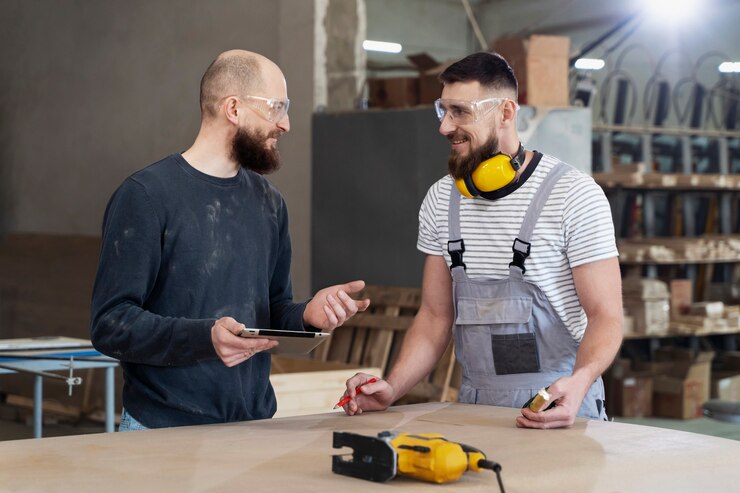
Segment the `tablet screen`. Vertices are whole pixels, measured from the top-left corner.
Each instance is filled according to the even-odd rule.
[[[242,337],[259,338],[264,338],[278,341],[279,345],[268,352],[276,354],[307,354],[320,344],[330,338],[331,334],[323,332],[292,331],[272,329],[264,329],[244,328],[240,334]]]

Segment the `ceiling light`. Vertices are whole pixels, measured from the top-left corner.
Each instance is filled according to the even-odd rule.
[[[576,60],[575,65],[574,65],[576,69],[587,70],[598,70],[602,69],[605,65],[605,61],[601,59],[584,58],[580,58]]]
[[[679,23],[690,20],[694,16],[697,9],[697,0],[648,0],[645,4],[646,12],[652,17],[651,22],[661,24],[668,22],[670,24],[675,23]]]
[[[391,42],[375,41],[369,40],[365,40],[363,43],[364,50],[369,51],[373,51],[391,53],[397,53],[401,52],[402,48],[402,44]]]
[[[720,64],[718,68],[720,72],[725,73],[740,73],[740,62],[733,62],[727,61]]]

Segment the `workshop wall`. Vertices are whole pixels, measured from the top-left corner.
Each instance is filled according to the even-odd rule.
[[[314,3],[299,0],[263,1],[222,0],[216,3],[193,0],[127,1],[33,1],[11,0],[3,2],[0,18],[0,166],[0,234],[21,232],[75,234],[99,236],[104,208],[111,194],[127,175],[171,153],[185,150],[196,136],[200,119],[198,96],[201,74],[219,51],[240,47],[261,53],[280,64],[287,78],[291,101],[291,133],[280,142],[285,168],[270,178],[282,189],[290,210],[295,262],[301,269],[295,277],[296,290],[307,296],[310,220],[308,179],[310,171],[310,116],[313,110],[313,69]]]

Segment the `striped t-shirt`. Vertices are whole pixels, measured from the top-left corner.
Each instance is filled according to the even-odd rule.
[[[617,256],[613,224],[609,204],[602,190],[591,177],[573,168],[556,183],[535,227],[532,235],[530,256],[525,263],[526,272],[524,278],[540,288],[577,342],[582,340],[587,323],[587,318],[576,294],[571,268],[588,263]],[[537,152],[529,166],[537,165],[525,183],[507,196],[493,201],[480,198],[470,199],[463,196],[460,200],[460,228],[465,245],[464,260],[467,276],[472,279],[501,279],[509,276],[509,264],[513,259],[512,245],[519,232],[526,210],[547,174],[559,160]],[[449,266],[451,261],[447,248],[448,234],[448,213],[450,192],[454,187],[453,179],[448,175],[431,186],[420,208],[417,248],[428,255],[443,255]]]

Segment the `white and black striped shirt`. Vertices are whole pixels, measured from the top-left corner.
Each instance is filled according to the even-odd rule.
[[[576,341],[581,342],[588,320],[576,294],[571,268],[588,263],[617,256],[614,229],[609,204],[602,190],[591,177],[575,169],[570,169],[556,184],[533,231],[531,253],[525,264],[526,270],[525,279],[535,284],[541,289]],[[501,279],[509,276],[509,264],[513,259],[512,245],[518,234],[527,209],[545,177],[559,160],[543,154],[533,173],[518,189],[506,196],[494,201],[461,197],[460,208],[460,230],[465,243],[464,260],[468,277],[475,278]],[[449,195],[454,183],[448,174],[430,187],[420,209],[417,248],[428,255],[443,255],[449,266],[451,261],[447,248]]]

